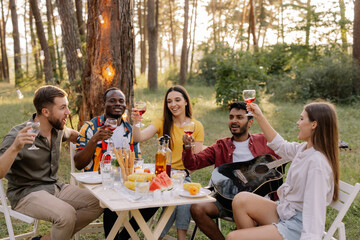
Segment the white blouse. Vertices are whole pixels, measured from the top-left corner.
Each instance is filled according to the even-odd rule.
[[[325,228],[326,212],[326,208],[332,201],[334,189],[334,184],[332,170],[326,158],[321,152],[317,151],[313,148],[306,149],[306,143],[286,142],[283,138],[278,134],[268,146],[274,150],[274,152],[283,158],[292,159],[292,163],[288,171],[286,178],[286,182],[281,185],[277,191],[279,198],[279,203],[277,207],[277,211],[281,219],[285,220],[289,219],[296,214],[295,210],[302,211],[302,218],[303,227],[301,235],[301,240],[313,240],[322,239],[322,235]]]

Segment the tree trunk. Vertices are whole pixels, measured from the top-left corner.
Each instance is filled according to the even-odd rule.
[[[49,52],[49,48],[46,39],[42,22],[40,13],[38,7],[37,0],[30,0],[30,5],[35,21],[37,35],[41,46],[41,48],[44,52],[45,59],[44,60],[44,68],[45,80],[46,84],[52,85],[56,84],[55,83],[52,72],[52,66]]]
[[[81,79],[81,75],[83,71],[83,65],[82,58],[77,58],[77,49],[81,49],[80,42],[80,38],[77,26],[76,27],[76,22],[74,8],[73,4],[69,1],[61,1],[57,0],[57,4],[59,13],[61,19],[62,39],[63,45],[66,61],[66,67],[67,69],[69,82],[72,84],[78,79],[79,80]],[[77,90],[81,90],[79,89],[76,87]]]
[[[159,2],[160,1],[156,0],[156,12],[155,9],[155,0],[148,0],[147,6],[148,8],[147,22],[148,32],[148,45],[149,51],[148,49],[149,54],[148,67],[148,86],[151,90],[155,90],[158,88],[157,71],[157,53],[158,31],[158,8]]]
[[[10,0],[9,4],[10,4],[12,22],[13,30],[14,50],[14,58],[15,78],[15,86],[19,86],[19,84],[22,78],[21,59],[20,44],[20,40],[18,26],[18,18],[16,8],[15,0]]]
[[[0,37],[1,43],[1,47],[2,65],[2,74],[3,80],[4,78],[6,82],[10,82],[9,73],[9,67],[6,49],[6,38],[5,34],[6,30],[6,24],[4,12],[3,6],[4,8],[3,0],[1,0],[2,21],[2,30],[0,26],[1,39]]]
[[[82,79],[82,105],[79,112],[79,127],[83,122],[103,113],[103,93],[110,87],[118,87],[124,92],[128,106],[132,105],[134,72],[134,37],[132,21],[133,11],[132,0],[113,1],[89,0],[88,5],[87,38],[87,60],[85,70]],[[99,14],[104,20],[103,24],[100,23]]]
[[[26,70],[25,75],[28,76],[29,74],[29,54],[28,39],[27,22],[26,16],[27,8],[27,1],[25,1],[24,8],[25,9],[24,14],[24,30],[25,34],[24,35],[25,40],[25,44],[26,64]]]
[[[36,77],[37,79],[41,79],[42,78],[42,74],[40,68],[41,68],[40,66],[38,52],[37,50],[36,39],[33,27],[33,16],[32,11],[30,6],[29,11],[29,23],[30,29],[31,43],[33,56],[35,64],[36,72]]]
[[[184,11],[184,21],[183,36],[183,40],[181,56],[180,69],[180,79],[179,81],[180,85],[185,85],[186,81],[186,77],[187,71],[186,66],[187,66],[186,62],[187,58],[187,47],[188,27],[188,18],[189,4],[189,0],[185,0]]]
[[[133,22],[134,14],[134,8],[132,0],[124,0],[120,2],[120,23],[119,21],[120,29],[120,35],[118,39],[121,39],[120,44],[120,59],[121,61],[120,80],[118,84],[119,88],[123,91],[126,97],[127,101],[127,106],[133,106],[134,94],[133,86],[135,78],[135,45],[134,26]],[[117,39],[113,37],[113,44],[116,45],[117,43]],[[114,59],[116,59],[117,55],[113,55]],[[113,29],[115,32],[115,25]]]
[[[190,78],[192,77],[193,67],[193,61],[195,49],[195,38],[196,34],[197,20],[198,4],[198,0],[195,0],[194,2],[195,14],[194,21],[193,34],[192,32],[193,36],[192,47],[190,63]]]
[[[46,10],[47,22],[47,31],[48,39],[49,51],[51,59],[52,65],[52,70],[56,80],[56,83],[59,84],[60,82],[57,74],[56,61],[55,49],[54,44],[54,40],[52,28],[52,15],[53,9],[52,5],[51,0],[46,0],[46,6],[47,12]]]
[[[173,22],[174,21],[173,16],[173,12],[172,8],[173,0],[169,0],[169,7],[170,25],[171,32],[172,48],[172,61],[175,66],[176,66],[176,34]]]
[[[256,25],[255,5],[254,0],[250,0],[250,19],[249,17],[250,23],[249,22],[250,28],[250,30],[252,34],[253,38],[254,50],[256,52],[258,52],[258,44],[257,40],[255,27]]]
[[[80,36],[80,38],[81,42],[85,42],[85,28],[82,13],[83,15],[83,7],[82,0],[75,0],[76,14],[77,23]]]
[[[140,41],[140,73],[143,74],[145,73],[146,69],[146,41],[145,36],[146,28],[145,19],[146,11],[143,12],[144,9],[145,11],[146,5],[144,0],[144,7],[142,1],[143,0],[139,0],[138,5],[138,10],[137,8],[138,14],[139,27]]]
[[[311,10],[312,12],[311,5],[311,0],[307,0],[307,10],[306,21],[305,34],[306,32],[305,45],[308,46],[309,44],[310,35],[311,21],[311,17],[312,15]]]
[[[339,0],[340,14],[341,19],[340,20],[339,25],[340,23],[341,36],[342,44],[342,48],[345,53],[347,52],[347,33],[346,24],[347,20],[345,14],[345,7],[344,0]]]
[[[353,33],[353,57],[359,70],[360,70],[360,0],[355,0],[354,3],[354,14]],[[359,93],[360,89],[360,79],[359,75],[355,81],[354,79],[354,88],[357,93]]]
[[[56,25],[55,22],[59,19],[55,17],[54,16],[52,11],[52,16],[51,16],[53,20],[52,22],[54,31],[55,42],[54,40],[56,52],[57,57],[56,57],[58,65],[57,64],[57,68],[59,72],[59,77],[60,79],[64,79],[64,72],[62,60],[63,58],[63,54],[59,49],[59,43],[57,35],[55,29],[56,29]]]

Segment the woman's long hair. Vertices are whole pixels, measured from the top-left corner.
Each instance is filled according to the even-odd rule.
[[[185,88],[179,85],[175,85],[177,86],[170,87],[166,93],[164,100],[163,113],[163,121],[164,119],[163,126],[163,135],[167,134],[172,139],[171,133],[171,129],[173,124],[173,116],[167,105],[167,97],[170,92],[175,91],[180,92],[187,103],[185,107],[185,115],[190,118],[192,118],[192,109],[191,105],[190,98]],[[170,149],[171,147],[171,142],[173,141],[170,141],[169,146]]]
[[[316,102],[308,104],[303,108],[307,113],[310,121],[316,121],[317,125],[312,136],[313,148],[323,153],[327,158],[332,169],[334,181],[334,192],[333,199],[335,202],[338,198],[339,184],[339,176],[340,174],[339,167],[338,128],[338,124],[336,111],[334,105],[327,102]]]

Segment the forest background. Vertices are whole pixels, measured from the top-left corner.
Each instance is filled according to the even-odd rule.
[[[42,85],[49,84],[61,86],[69,93],[72,115],[69,126],[77,129],[85,121],[102,112],[102,95],[106,88],[113,86],[119,87],[126,95],[129,110],[136,99],[148,99],[149,105],[157,110],[157,117],[161,112],[161,102],[166,88],[175,84],[184,85],[190,91],[196,112],[209,111],[201,120],[205,126],[207,146],[224,135],[224,129],[210,132],[214,128],[212,114],[221,118],[228,114],[223,109],[230,101],[242,100],[241,91],[250,87],[257,90],[257,102],[277,105],[272,115],[277,114],[281,133],[285,135],[292,133],[290,139],[294,140],[294,132],[287,129],[297,112],[291,111],[292,106],[299,111],[305,102],[320,98],[335,103],[342,114],[340,118],[343,128],[341,135],[343,140],[350,142],[353,151],[341,155],[345,159],[343,179],[351,183],[360,182],[359,175],[350,170],[352,166],[359,166],[359,140],[354,135],[358,122],[360,71],[360,0],[186,0],[182,1],[168,0],[124,0],[120,1],[80,0],[68,1],[54,0],[6,1],[0,0],[0,29],[0,104],[6,109],[9,99],[18,101],[21,117],[8,117],[14,113],[2,110],[0,122],[3,130],[0,134],[1,139],[19,119],[26,120],[31,108],[26,99],[32,96],[33,90]],[[348,219],[360,223],[359,204],[358,199]],[[198,173],[194,178],[206,185],[211,170]],[[360,233],[355,228],[350,230],[351,240]],[[150,153],[154,147],[152,143],[144,146]],[[278,109],[282,109],[290,113],[282,115]],[[149,120],[155,117],[149,113]]]

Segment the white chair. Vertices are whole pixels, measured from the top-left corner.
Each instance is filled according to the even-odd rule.
[[[338,230],[339,236],[339,240],[344,240],[346,239],[345,230],[345,226],[343,222],[342,221],[344,217],[354,200],[358,193],[360,189],[360,184],[356,183],[354,186],[342,181],[340,181],[339,186],[339,198],[336,202],[332,202],[330,206],[338,211],[338,213],[336,217],[327,232],[324,232],[323,240],[337,240],[333,237],[336,230]]]
[[[39,220],[33,218],[13,210],[12,210],[10,206],[8,206],[4,188],[3,185],[2,179],[0,179],[0,197],[1,199],[0,212],[4,213],[8,233],[9,237],[1,239],[2,240],[10,240],[23,239],[36,236],[38,232]],[[25,222],[29,224],[33,224],[33,230],[30,232],[25,233],[17,235],[14,234],[13,228],[11,220],[11,217],[15,218],[21,221]]]
[[[104,231],[103,226],[103,222],[93,222],[89,224],[89,225],[82,229],[74,235],[75,240],[78,240],[79,238],[79,234],[92,233],[102,232]],[[75,172],[75,167],[74,158],[76,146],[76,144],[70,142],[69,150],[70,150],[71,173]],[[77,185],[76,181],[71,175],[70,184]]]

